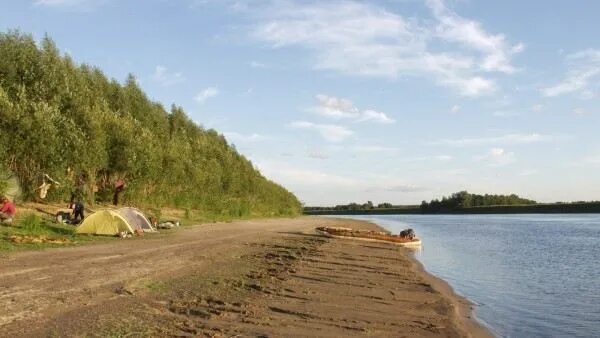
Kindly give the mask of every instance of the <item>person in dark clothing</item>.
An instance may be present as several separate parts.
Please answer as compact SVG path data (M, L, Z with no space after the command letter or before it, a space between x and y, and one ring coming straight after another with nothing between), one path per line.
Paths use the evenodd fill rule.
M72 222L73 224L77 224L83 220L85 216L84 215L84 205L81 201L77 201L77 202L73 204L73 215Z
M113 205L117 206L119 202L119 195L121 194L125 187L125 183L122 179L118 179L114 184L115 188L113 199Z

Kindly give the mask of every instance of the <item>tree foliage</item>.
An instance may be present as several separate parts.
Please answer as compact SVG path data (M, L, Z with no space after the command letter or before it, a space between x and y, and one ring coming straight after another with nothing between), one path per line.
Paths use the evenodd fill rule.
M0 166L5 166L18 176L25 199L32 199L45 173L62 183L59 189L51 190L48 199L62 200L78 189L88 202L109 202L116 179L124 179L127 184L123 197L126 203L199 209L209 213L226 214L234 216L255 215L286 215L298 213L301 205L293 194L262 176L253 164L228 144L224 137L213 130L206 130L189 119L181 107L173 106L167 111L160 103L150 101L131 74L123 84L105 76L101 70L84 64L79 66L67 56L62 56L52 40L46 36L39 44L30 36L15 31L0 34Z
M367 210L390 209L399 209L416 208L419 206L405 205L393 205L387 202L379 203L376 207L371 200L365 203L361 204L353 202L348 204L342 204L331 207L329 206L308 206L304 208L304 212L321 211L333 210L336 211L362 211Z
M482 195L468 193L467 191L462 191L453 194L447 197L443 197L441 200L435 199L430 202L424 201L421 204L421 210L428 212L445 211L475 207L494 206L528 205L536 204L536 201L522 198L515 194L507 195L492 195L488 194Z

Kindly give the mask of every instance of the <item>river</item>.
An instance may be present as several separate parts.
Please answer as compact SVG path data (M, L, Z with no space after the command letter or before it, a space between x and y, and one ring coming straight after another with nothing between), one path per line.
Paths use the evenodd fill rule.
M422 248L414 254L425 267L427 271L448 282L457 293L475 303L475 316L496 335L502 337L600 337L600 215L590 214L570 214L566 215L387 215L351 216L351 218L368 220L376 223L395 233L407 228L413 228L423 241Z

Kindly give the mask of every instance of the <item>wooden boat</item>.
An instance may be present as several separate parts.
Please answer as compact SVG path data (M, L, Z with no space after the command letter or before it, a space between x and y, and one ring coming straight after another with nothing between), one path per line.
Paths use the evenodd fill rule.
M340 227L317 227L316 232L324 236L335 238L349 239L367 241L391 243L397 245L410 247L419 246L421 245L421 240L413 236L408 236L394 235L388 232L373 231L367 230L358 230L350 228Z

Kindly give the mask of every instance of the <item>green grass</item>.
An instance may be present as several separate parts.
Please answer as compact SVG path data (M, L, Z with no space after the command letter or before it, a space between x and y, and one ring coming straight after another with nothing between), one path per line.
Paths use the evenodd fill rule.
M163 292L168 289L166 288L168 287L167 283L160 281L150 281L145 284L145 285L147 289L153 292L159 293Z
M0 252L6 252L22 250L32 250L56 247L62 247L80 245L85 243L112 240L112 237L92 236L83 236L74 234L76 227L72 225L60 224L53 223L51 220L45 219L33 213L25 213L18 216L11 225L0 224ZM55 239L68 241L64 244L44 243L16 243L10 240L10 236L21 236L42 237L50 239Z
M89 337L125 338L157 336L157 333L149 326L143 323L139 318L129 316L125 318L106 318L105 321L104 326L99 328L97 332L90 334Z
M43 223L42 218L37 215L33 214L27 214L24 218L20 220L20 229L25 233L33 235L47 235L49 230Z

